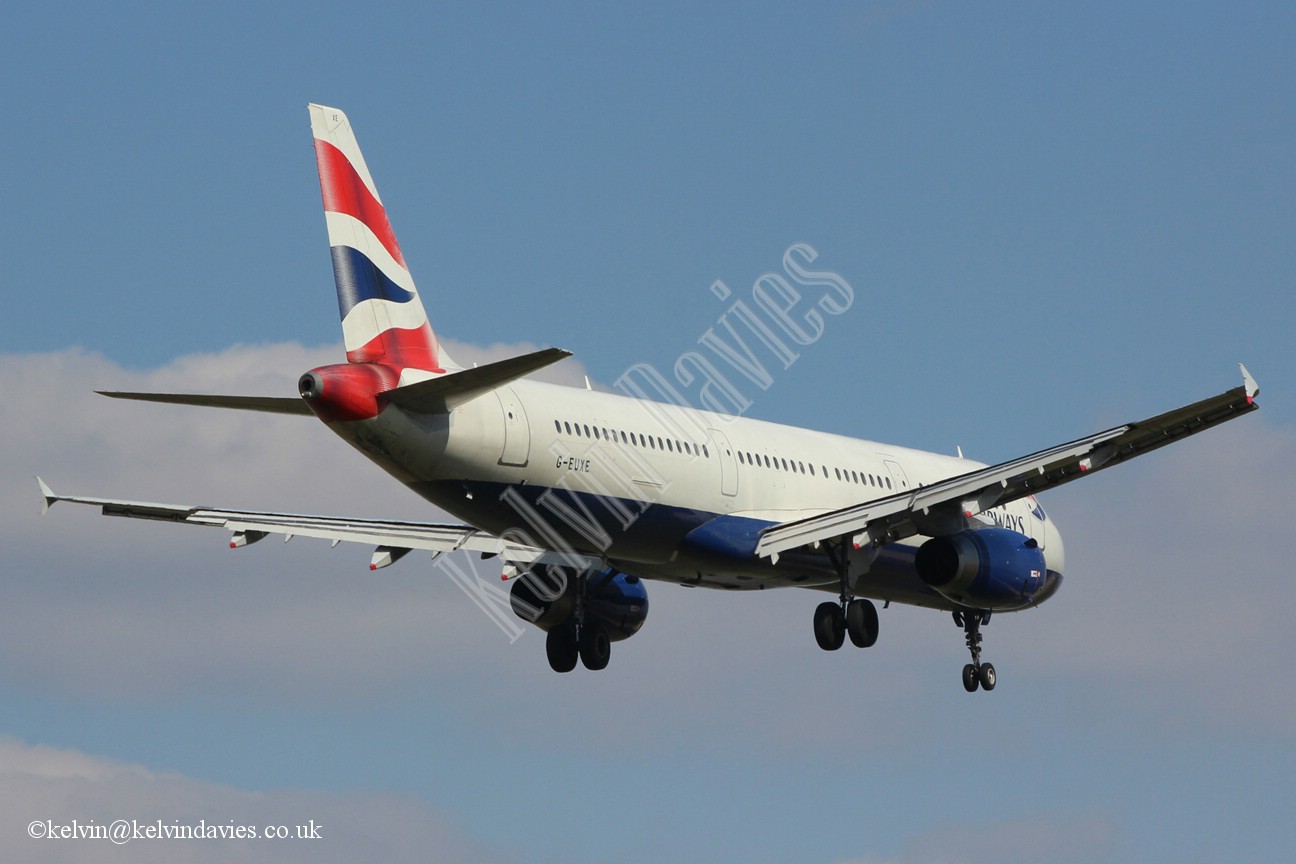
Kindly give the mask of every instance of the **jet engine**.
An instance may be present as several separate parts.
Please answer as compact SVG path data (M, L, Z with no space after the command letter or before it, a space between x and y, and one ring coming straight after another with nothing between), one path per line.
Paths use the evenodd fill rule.
M1048 573L1044 555L1036 540L1018 532L996 527L988 527L929 539L917 550L914 566L922 580L945 597L967 607L988 610L1014 610L1044 601L1056 590L1058 580Z
M648 613L648 600L645 586L640 578L609 568L579 580L569 571L554 569L547 572L532 571L515 580L510 592L511 605L516 615L546 631L571 623L576 611L576 591L584 589L581 605L585 624L599 623L606 631L610 642L619 641L634 635L642 626Z

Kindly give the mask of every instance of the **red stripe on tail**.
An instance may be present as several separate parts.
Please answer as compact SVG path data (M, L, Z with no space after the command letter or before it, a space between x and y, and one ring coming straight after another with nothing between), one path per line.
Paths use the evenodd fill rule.
M323 202L325 210L353 216L369 228L398 263L408 269L383 206L373 195L343 153L327 141L316 138L314 141Z
M348 362L357 364L372 363L382 363L401 368L410 367L433 373L445 372L438 359L438 344L429 324L425 324L417 330L390 328L379 333L374 339L357 349L347 352Z

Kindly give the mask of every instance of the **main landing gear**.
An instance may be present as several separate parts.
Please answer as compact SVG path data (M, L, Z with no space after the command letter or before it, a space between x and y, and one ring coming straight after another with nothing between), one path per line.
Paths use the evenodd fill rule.
M590 622L578 627L574 622L554 627L548 632L546 639L546 651L548 660L553 670L561 673L570 672L575 668L578 658L586 668L595 671L606 668L610 659L610 638L606 629L598 622Z
M586 594L592 589L597 590L612 578L608 576L591 586L585 573L578 575L575 587L575 607L566 621L551 627L546 635L546 654L551 668L558 673L571 672L575 667L578 659L590 671L604 670L610 662L611 640L607 627L594 615L588 613Z
M842 550L838 553L829 545L828 552L838 570L841 584L839 602L826 601L817 607L814 616L814 630L817 643L822 650L831 651L841 648L848 634L854 646L865 648L870 647L876 643L879 630L878 612L873 603L866 599L853 599L849 591L846 568L845 543L843 539Z
M817 607L814 616L814 632L819 647L827 651L838 650L844 644L847 634L855 646L863 648L871 647L877 641L879 629L878 612L873 603L866 599L844 599L839 602L826 601Z
M954 622L964 630L967 646L971 654L972 662L964 666L962 678L964 687L968 692L975 692L979 687L987 691L993 690L997 681L995 668L990 662L982 663L980 659L980 647L982 640L980 627L989 622L991 615L990 611L961 610L953 612Z

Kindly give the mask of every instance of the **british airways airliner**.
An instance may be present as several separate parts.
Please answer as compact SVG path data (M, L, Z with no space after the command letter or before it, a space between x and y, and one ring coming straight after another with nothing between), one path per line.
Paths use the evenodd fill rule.
M995 688L996 669L981 659L981 629L994 613L1034 608L1056 594L1064 575L1063 539L1035 495L1257 409L1257 384L1242 366L1240 387L1183 407L990 466L965 459L654 401L530 380L526 376L570 355L555 347L473 368L462 368L440 347L346 115L335 107L309 106L347 361L303 373L297 398L108 392L118 398L313 416L395 478L465 524L396 522L157 504L56 494L38 478L45 509L59 500L99 506L104 514L226 528L236 548L275 533L373 545L372 569L387 566L417 548L438 555L463 550L499 559L514 613L545 631L547 660L556 672L607 667L612 643L638 633L648 613L645 579L729 590L805 587L831 595L813 609L813 635L823 650L875 644L880 626L876 602L907 604L944 611L963 631L971 658L962 671L967 691ZM822 292L815 302L844 303L832 275L802 269L802 285Z

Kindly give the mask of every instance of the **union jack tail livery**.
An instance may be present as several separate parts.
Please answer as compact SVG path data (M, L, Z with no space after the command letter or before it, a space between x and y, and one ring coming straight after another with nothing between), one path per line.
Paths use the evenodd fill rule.
M339 109L313 104L309 108L347 358L350 363L376 363L402 370L409 368L437 374L459 368L441 351L377 191L346 115Z

